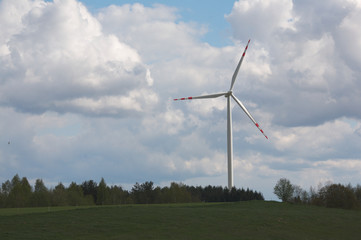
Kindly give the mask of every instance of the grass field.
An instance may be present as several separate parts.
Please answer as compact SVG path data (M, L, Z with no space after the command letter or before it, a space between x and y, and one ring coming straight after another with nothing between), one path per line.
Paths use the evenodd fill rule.
M24 209L0 209L0 239L128 239L278 239L344 239L361 239L361 211L355 211L307 206L286 204L275 202L252 201L250 202L226 203L212 203L161 205L133 205L94 207L32 208Z

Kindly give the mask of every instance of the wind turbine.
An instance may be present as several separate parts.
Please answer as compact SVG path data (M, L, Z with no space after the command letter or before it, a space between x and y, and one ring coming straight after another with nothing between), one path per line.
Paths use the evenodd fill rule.
M256 126L267 139L268 138L255 120L250 113L238 98L234 96L233 92L232 92L235 81L241 65L245 56L250 40L249 40L247 44L240 60L233 75L230 88L228 92L223 92L214 94L206 95L191 97L174 99L174 101L183 100L203 99L212 98L216 98L224 95L227 99L227 144L228 166L228 188L230 189L234 186L233 181L233 146L232 127L232 123L231 100L231 96L238 105L239 105L246 114Z

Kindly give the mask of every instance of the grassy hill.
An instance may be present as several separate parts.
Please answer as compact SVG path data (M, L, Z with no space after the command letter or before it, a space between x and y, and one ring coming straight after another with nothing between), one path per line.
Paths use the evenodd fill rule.
M275 202L252 201L250 202L182 204L144 205L133 205L93 207L34 208L22 209L0 209L0 239L128 239L279 239L360 239L361 233L361 211L356 211L287 204Z

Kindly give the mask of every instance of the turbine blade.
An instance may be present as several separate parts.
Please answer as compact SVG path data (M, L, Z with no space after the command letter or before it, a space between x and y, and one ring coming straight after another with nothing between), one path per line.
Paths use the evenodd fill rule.
M224 96L228 93L219 93L215 94L212 94L199 96L191 97L182 98L174 99L174 101L183 100L201 99L210 98L216 98L222 96Z
M252 121L265 137L268 139L268 138L265 134L263 130L261 129L259 125L255 120L250 113L238 98L236 98L232 93L231 95L232 97L242 109L246 114Z
M247 44L240 60L233 75L231 84L230 91L234 90L233 89L234 84L238 73L241 65L245 56L246 52L248 48L249 42L250 44L250 38Z

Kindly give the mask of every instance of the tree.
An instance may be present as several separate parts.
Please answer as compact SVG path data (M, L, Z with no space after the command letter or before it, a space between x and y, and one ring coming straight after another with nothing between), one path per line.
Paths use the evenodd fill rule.
M320 197L323 201L324 206L332 208L334 208L355 209L359 207L359 204L355 195L351 187L347 187L340 184L331 184L320 189L320 194L319 192Z
M179 203L183 203L190 202L191 200L191 196L189 192L187 190L184 184L172 182L170 186L169 191L170 197L169 202L171 202L175 203L175 202Z
M67 192L64 185L61 183L59 183L54 189L52 192L52 205L55 206L64 206L68 205L67 194Z
M224 188L220 186L208 186L204 188L200 186L195 187L173 182L167 187L154 187L154 183L150 181L140 184L136 182L131 191L123 190L121 186L114 186L108 187L102 177L99 185L92 180L86 181L79 185L73 182L66 188L61 182L54 188L48 189L45 185L42 179L37 179L33 188L25 177L21 178L16 174L11 181L8 180L1 185L0 192L0 207L56 206L83 205L91 205L142 203L148 204L161 203L174 203L197 202L203 201L208 202L239 201L254 200L264 200L262 194L248 189Z
M12 185L10 181L8 180L4 183L2 183L2 194L7 197L9 194L12 188Z
M303 199L303 194L304 190L299 186L297 185L293 185L293 189L294 189L292 198L292 202L297 203L301 203L303 202L302 197Z
M135 202L136 203L144 203L149 204L154 203L155 198L154 193L154 188L153 183L152 181L148 182L148 181L140 185L138 182L133 186L132 191L132 195Z
M25 207L29 205L29 201L32 193L32 189L26 177L23 177L20 181L20 177L16 174L13 178L11 182L11 189L9 193L9 195L7 199L7 206L12 207Z
M48 190L43 182L43 180L41 179L37 179L35 183L34 192L31 199L32 203L31 205L36 207L45 206L49 206L50 202L50 195Z
M94 203L97 203L97 183L92 180L88 180L90 181L84 181L81 186L82 189L85 196L90 195L92 196Z
M19 184L20 184L20 178L18 174L17 174L12 178L11 183L11 188L13 188Z
M68 204L72 206L85 205L89 205L94 204L93 202L89 200L89 202L86 201L86 198L84 198L83 191L81 187L74 182L72 182L69 186L67 190L67 200Z
M274 194L277 195L278 198L282 200L282 202L286 202L290 201L293 195L294 189L293 185L291 183L288 179L284 178L281 178L277 183L274 188Z
M128 200L129 195L128 191L124 190L123 190L121 186L111 186L109 189L108 187L109 193L107 204L115 205L128 203L129 199Z
M360 206L361 206L361 185L358 184L354 189L353 192L354 190L355 197L356 197L358 201Z
M7 199L11 190L11 183L8 179L5 183L2 183L2 187L0 193L0 207L6 207L7 201Z
M102 178L97 188L96 203L98 205L102 205L106 204L108 197L108 191L107 186L105 182L104 178Z

